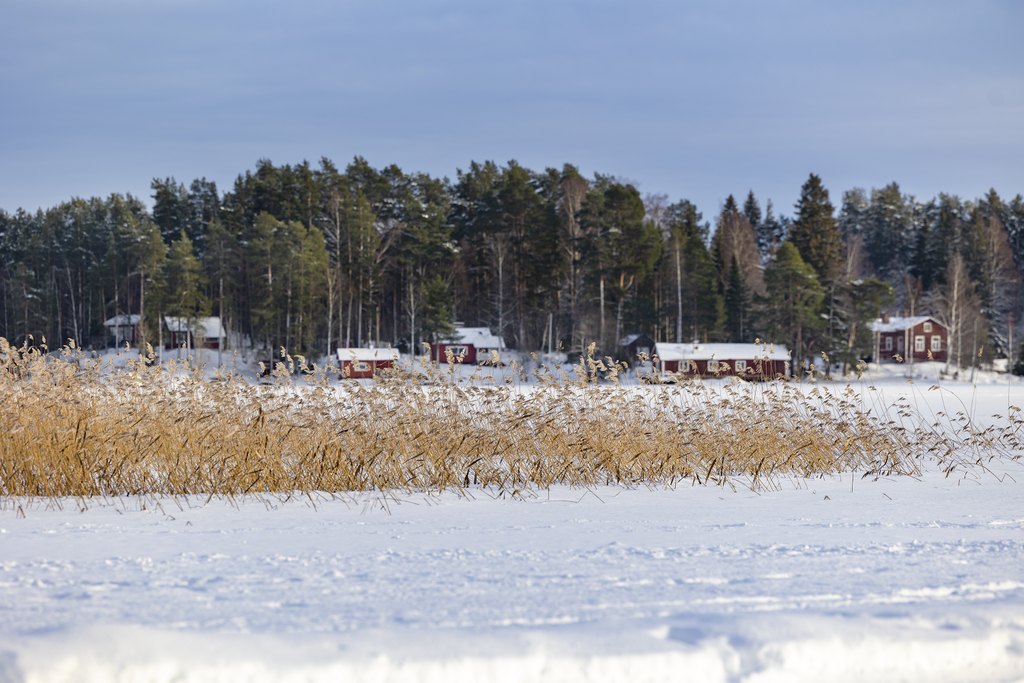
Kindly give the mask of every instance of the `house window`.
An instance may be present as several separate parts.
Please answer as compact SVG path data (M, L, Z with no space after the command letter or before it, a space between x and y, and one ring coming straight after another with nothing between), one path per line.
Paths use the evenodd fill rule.
M923 325L923 332L928 333L932 332L932 323L930 322L924 322Z
M446 352L451 352L452 355L457 357L462 356L466 356L469 348L465 345L447 345L446 348Z
M719 364L717 360L712 359L707 362L707 371L710 373L717 373L719 370Z
M736 360L734 364L736 374L741 374L746 372L747 366L747 362L744 360Z
M893 347L893 337L889 336L884 337L885 343L884 347L886 351L892 351Z
M914 348L915 352L925 352L925 337L922 335L915 336Z
M930 350L933 352L938 352L942 351L942 339L941 335L932 335L930 342Z
M364 361L354 361L352 367L354 372L366 372L370 370L370 367L368 363Z

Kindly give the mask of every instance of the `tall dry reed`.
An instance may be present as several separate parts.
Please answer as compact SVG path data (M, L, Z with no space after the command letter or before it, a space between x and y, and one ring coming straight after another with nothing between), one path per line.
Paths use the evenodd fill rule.
M926 458L936 459L951 470L990 457L1021 457L1024 422L1019 408L1011 407L1004 427L979 430L951 419L945 425L929 424L907 404L865 406L860 393L819 390L785 382L686 382L672 385L618 386L616 365L590 357L574 370L508 368L497 382L482 374L461 382L451 364L429 364L385 374L373 383L339 382L320 372L296 380L283 363L275 368L273 382L264 386L229 373L210 380L189 363L150 364L141 356L116 369L68 347L53 355L28 345L16 349L0 338L0 386L7 408L0 413L0 496L236 495L398 490L461 491L480 486L509 495L551 486L726 484L773 488L785 478L856 472L866 476L917 474Z

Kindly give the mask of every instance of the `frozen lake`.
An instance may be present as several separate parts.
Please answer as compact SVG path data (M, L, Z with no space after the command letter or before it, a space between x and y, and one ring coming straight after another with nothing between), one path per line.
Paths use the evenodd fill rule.
M416 493L254 500L99 500L47 502L5 499L0 522L0 681L471 681L488 680L757 681L1024 681L1024 463L1001 460L949 477L934 468L918 478L864 479L855 473L824 479L781 479L773 491L681 485L673 489L552 489L514 500L476 489L467 497ZM950 384L942 392L885 379L877 385L887 403L907 391L924 415L955 397L980 421L997 424L1011 403L1024 401L1022 386Z

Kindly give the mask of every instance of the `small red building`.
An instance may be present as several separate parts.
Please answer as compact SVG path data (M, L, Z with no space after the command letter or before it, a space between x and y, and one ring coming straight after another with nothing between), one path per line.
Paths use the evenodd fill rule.
M457 327L455 332L449 340L431 344L431 358L441 363L446 362L449 350L455 358L462 358L462 364L474 364L490 360L492 351L500 353L506 349L504 340L501 336L493 334L488 328L478 327Z
M396 349L388 348L337 348L337 355L341 377L351 379L363 379L372 378L378 371L396 367L400 355Z
M898 317L883 316L871 323L870 327L875 337L875 358L877 362L924 362L929 360L943 362L947 361L948 345L948 329L932 316Z
M789 376L791 371L789 350L784 346L763 344L715 343L691 343L679 344L658 342L655 346L654 351L657 367L664 373L672 373L684 376L710 378L732 376L755 380L771 379Z

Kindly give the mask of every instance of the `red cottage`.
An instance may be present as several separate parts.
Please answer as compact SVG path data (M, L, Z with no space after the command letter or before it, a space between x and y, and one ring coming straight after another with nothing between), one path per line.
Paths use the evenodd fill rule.
M396 349L388 348L337 348L337 355L341 378L358 379L365 379L372 378L378 371L395 367L399 359L399 354Z
M763 380L789 376L791 371L789 350L783 345L728 343L689 343L679 344L658 342L655 346L654 351L658 368L665 373L675 373L690 377L715 377L736 376L746 379Z
M942 362L947 361L948 341L948 329L932 316L900 317L884 316L871 323L870 327L875 337L875 358L877 362L923 362L931 360Z
M446 362L449 350L455 358L462 357L462 364L475 364L489 361L492 351L500 353L506 349L504 340L501 336L492 334L489 328L457 327L455 332L449 340L431 344L431 358L441 363Z

